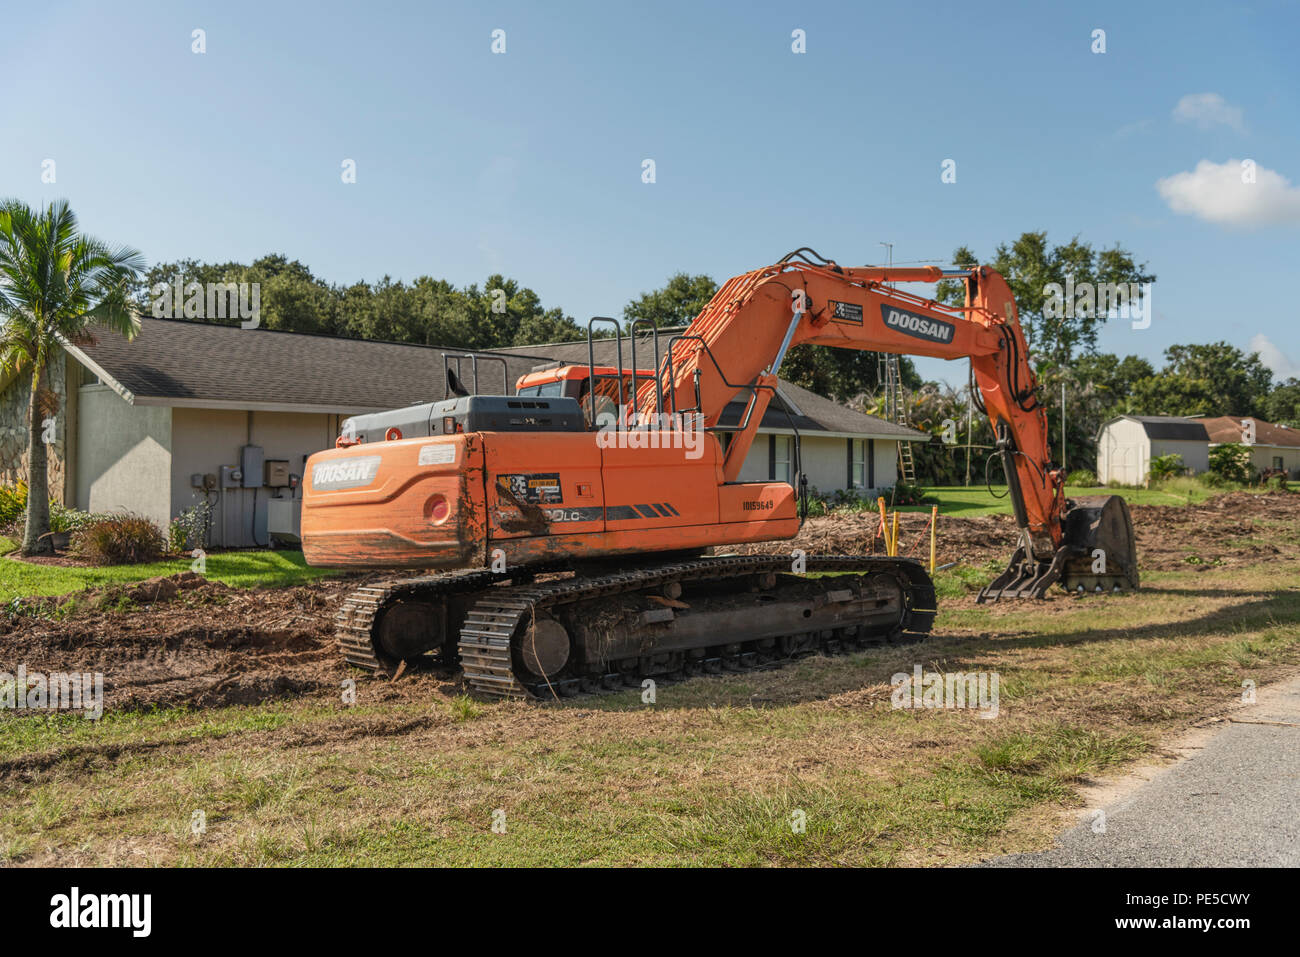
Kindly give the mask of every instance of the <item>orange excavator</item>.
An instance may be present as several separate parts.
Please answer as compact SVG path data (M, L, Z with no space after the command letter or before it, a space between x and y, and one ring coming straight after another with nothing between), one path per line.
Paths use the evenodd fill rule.
M981 413L990 419L1018 531L1017 547L1005 571L980 593L979 600L1042 595L1054 584L1085 593L1138 587L1134 538L1127 505L1117 496L1067 500L1062 469L1051 462L1046 414L1039 402L1012 291L992 268L844 268L804 247L769 266L730 278L684 332L670 337L663 351L652 322L631 324L631 369L622 368L623 331L612 318L589 323L589 363L535 371L519 379L514 396L458 394L437 402L346 419L335 448L311 456L303 497L302 542L308 564L338 568L423 570L366 584L347 597L337 616L340 646L348 663L392 674L414 663L460 664L470 690L487 696L558 697L637 685L644 681L770 666L805 655L925 637L937 607L932 581L919 561L879 555L727 555L724 546L793 538L806 512L806 483L739 481L741 467L777 388L777 373L789 349L802 344L946 358L968 357ZM965 305L954 307L889 285L963 281ZM614 325L618 365L596 365L591 335L599 322ZM723 425L723 410L736 399L744 403L738 423ZM636 358L638 333L654 361L642 369Z

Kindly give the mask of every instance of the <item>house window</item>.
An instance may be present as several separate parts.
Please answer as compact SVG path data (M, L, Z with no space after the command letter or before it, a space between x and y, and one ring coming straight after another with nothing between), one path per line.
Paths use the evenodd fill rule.
M851 482L853 488L868 488L868 473L866 440L852 440L851 447L852 460L851 467Z
M786 436L773 436L775 444L774 471L774 479L792 484L792 469L791 438Z
M1283 462L1283 456L1272 456L1272 467L1275 469L1281 469L1284 467Z

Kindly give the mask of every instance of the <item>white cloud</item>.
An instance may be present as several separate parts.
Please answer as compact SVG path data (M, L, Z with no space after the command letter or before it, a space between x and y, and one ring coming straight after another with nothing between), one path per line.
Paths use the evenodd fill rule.
M1300 224L1300 189L1279 173L1245 160L1230 159L1220 165L1204 159L1190 172L1181 172L1157 181L1156 188L1171 210L1218 224L1247 227L1280 224Z
M1181 122L1191 123L1204 131L1219 125L1227 126L1239 132L1245 132L1244 120L1241 108L1228 104L1223 97L1215 93L1186 94L1178 102L1173 111L1174 118Z
M1254 336L1250 341L1247 352L1257 352L1262 363L1270 369L1278 379L1283 380L1290 378L1300 378L1300 364L1291 361L1268 337L1261 333Z

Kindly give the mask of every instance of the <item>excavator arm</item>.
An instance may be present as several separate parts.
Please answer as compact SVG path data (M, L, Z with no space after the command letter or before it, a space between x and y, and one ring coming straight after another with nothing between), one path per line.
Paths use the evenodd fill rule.
M1019 536L1018 548L1006 572L980 595L982 599L1024 594L1041 596L1054 581L1088 591L1137 587L1137 572L1131 523L1125 501L1115 496L1069 503L1064 494L1064 472L1051 460L1046 413L1036 396L1036 384L1012 292L1003 277L988 267L948 270L933 266L918 268L853 268L799 258L803 250L775 264L730 279L681 336L673 338L659 370L659 383L643 384L636 398L637 409L652 407L660 391L667 411L700 413L706 428L718 429L724 407L739 395L747 398L746 411L728 446L723 465L724 481L735 482L777 384L776 374L790 348L803 344L945 358L969 358L982 412L988 415L1006 476ZM938 282L947 279L965 283L965 305L955 307L893 288L890 283Z

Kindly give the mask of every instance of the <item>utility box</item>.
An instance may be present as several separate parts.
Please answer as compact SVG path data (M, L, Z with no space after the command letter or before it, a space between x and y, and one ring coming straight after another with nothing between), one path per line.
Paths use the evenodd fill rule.
M220 487L224 489L239 488L241 485L242 477L241 470L237 467L224 465L219 467L220 483Z
M279 541L296 544L301 541L301 499L271 498L267 504L267 533Z
M289 460L266 460L265 467L265 486L273 488L284 488L290 486L289 469Z
M263 483L264 457L264 451L260 446L247 445L241 448L241 462L242 482L243 488L254 488L261 487Z

